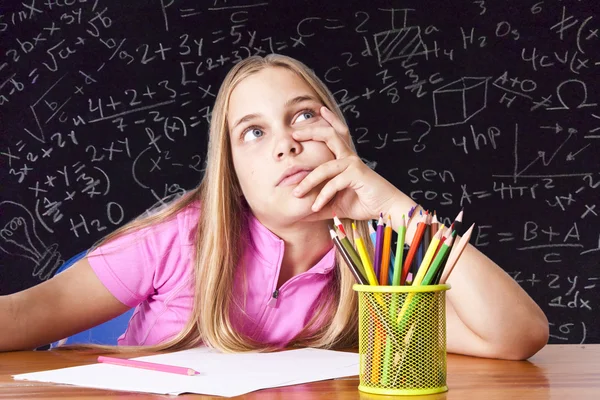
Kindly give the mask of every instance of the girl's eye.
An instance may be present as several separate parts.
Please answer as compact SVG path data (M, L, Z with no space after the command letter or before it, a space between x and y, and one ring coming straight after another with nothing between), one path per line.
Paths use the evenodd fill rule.
M315 117L314 116L314 112L310 110L303 110L300 115L296 118L295 122L301 122L304 118L304 120Z
M248 129L243 133L243 140L244 142L248 142L256 139L261 137L264 133L261 129L253 127L252 127Z

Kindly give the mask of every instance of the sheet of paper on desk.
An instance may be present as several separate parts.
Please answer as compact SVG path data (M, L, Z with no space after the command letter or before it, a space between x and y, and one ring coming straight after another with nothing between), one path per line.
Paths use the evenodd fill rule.
M231 397L262 389L357 375L359 371L359 355L352 353L308 348L271 353L252 353L224 354L212 349L198 348L171 353L136 358L134 359L191 368L201 373L195 376L187 376L101 363L83 366L31 373L13 375L14 379L40 381L114 390L167 394L193 393Z

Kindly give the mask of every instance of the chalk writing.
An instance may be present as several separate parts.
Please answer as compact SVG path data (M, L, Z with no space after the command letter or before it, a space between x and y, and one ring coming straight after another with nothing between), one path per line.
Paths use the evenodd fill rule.
M255 0L171 1L31 0L3 4L0 14L0 178L3 187L0 208L0 295L50 279L62 262L138 215L148 215L200 183L205 169L207 137L217 91L227 70L248 56L281 53L303 60L327 84L345 117L361 160L449 225L461 207L466 211L464 224L477 223L470 242L501 265L542 307L549 317L552 343L600 342L594 319L600 305L600 157L600 117L598 89L600 10L594 1L565 0L560 2L485 1L457 2L440 7L437 1L428 0L404 6L390 0L372 6L357 0L274 2Z

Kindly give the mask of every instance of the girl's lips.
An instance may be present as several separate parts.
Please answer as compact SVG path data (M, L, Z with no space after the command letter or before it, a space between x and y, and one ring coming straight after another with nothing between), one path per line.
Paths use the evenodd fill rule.
M296 184L302 181L302 180L311 172L307 170L303 170L289 176L285 178L280 182L278 186L288 186Z

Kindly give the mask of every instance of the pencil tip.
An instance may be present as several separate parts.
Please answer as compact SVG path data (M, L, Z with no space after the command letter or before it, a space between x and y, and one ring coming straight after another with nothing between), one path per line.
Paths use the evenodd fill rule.
M460 211L455 219L457 221L462 222L463 215L463 211L461 208L461 211Z
M409 209L408 214L408 218L411 218L415 210L416 206L413 206Z

